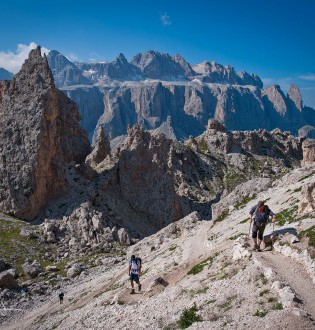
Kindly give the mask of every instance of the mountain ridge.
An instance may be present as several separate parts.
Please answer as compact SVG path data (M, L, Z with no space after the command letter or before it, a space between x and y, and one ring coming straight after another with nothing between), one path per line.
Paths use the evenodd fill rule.
M270 130L277 128L291 131L295 134L306 125L315 126L315 110L303 105L302 97L298 87L292 85L286 95L277 84L263 88L263 83L257 75L242 71L238 73L229 65L224 66L214 61L206 61L192 66L180 54L172 55L151 51L136 54L129 62L122 53L113 61L98 63L69 63L69 59L57 60L63 55L53 50L48 55L48 61L54 74L56 85L69 97L78 104L82 118L81 125L86 129L91 140L100 125L104 128L110 140L126 134L128 126L138 125L157 134L161 132L178 140L184 140L191 136L201 135L210 118L214 118L225 124L229 130L248 130L264 128ZM304 128L303 133L310 131Z

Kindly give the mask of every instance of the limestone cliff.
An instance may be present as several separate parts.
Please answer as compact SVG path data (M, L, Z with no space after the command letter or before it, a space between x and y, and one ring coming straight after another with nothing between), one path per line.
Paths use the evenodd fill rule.
M64 185L63 166L67 162L83 162L90 148L86 133L82 129L79 124L80 116L74 103L54 86L53 76L49 67L46 57L42 57L40 47L30 52L29 58L25 61L20 72L10 81L2 82L0 86L0 148L1 152L0 175L1 180L0 195L0 209L26 219L31 219L36 216L51 198L61 194Z

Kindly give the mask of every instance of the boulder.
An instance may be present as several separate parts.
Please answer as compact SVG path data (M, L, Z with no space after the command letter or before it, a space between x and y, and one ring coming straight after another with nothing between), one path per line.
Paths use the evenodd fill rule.
M24 273L32 278L34 278L38 276L43 270L43 268L40 264L40 263L35 260L33 263L27 262L29 261L25 262L22 266L22 270L23 268Z
M297 305L296 301L297 301L296 295L292 288L290 286L286 285L285 284L278 281L275 281L272 285L271 289L278 293L282 304L284 308L289 308L296 307Z
M117 233L118 237L118 240L120 243L130 245L130 238L128 233L124 228L120 228Z
M246 242L244 238L241 237L237 239L233 247L233 260L238 260L251 257L252 253L248 250L249 246L247 242Z
M83 270L83 268L78 264L74 264L67 272L67 277L71 278L75 278L76 276L80 275Z
M19 286L15 278L16 274L16 273L15 269L8 269L10 270L6 270L0 273L0 287L2 288L6 288L11 289L18 288Z

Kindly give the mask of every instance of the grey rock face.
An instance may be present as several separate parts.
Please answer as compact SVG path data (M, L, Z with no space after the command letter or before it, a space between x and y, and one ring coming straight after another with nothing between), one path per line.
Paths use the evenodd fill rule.
M264 111L259 92L253 92L246 88L239 86L232 87L223 85L219 87L192 85L175 85L158 82L148 84L132 86L110 91L105 93L105 112L100 118L98 124L104 127L110 139L125 134L128 122L132 126L137 123L146 130L155 130L169 123L170 129L166 135L170 136L174 134L178 140L182 140L191 136L198 136L203 132L209 118L215 118L224 123L230 129L253 129L261 126L261 122L270 127L268 120ZM251 117L249 122L242 119Z
M314 181L308 184L303 186L301 193L302 197L300 202L299 205L299 213L302 214L313 212L315 209L315 179L314 177Z
M265 190L271 186L272 180L268 178L257 178L248 181L239 185L229 194L223 198L217 203L212 205L212 219L215 220L225 213L229 212L241 205L243 200L246 198L252 198L256 194L264 190Z
M8 71L3 68L0 68L0 81L7 80L9 80L13 78L14 76L14 74Z
M306 138L315 139L315 127L313 126L308 125L301 127L298 131L298 136L302 138Z
M82 86L75 88L62 86L62 91L66 95L79 106L80 117L80 125L88 134L90 141L92 141L94 133L95 128L100 117L104 112L104 95L98 87L88 86Z
M85 133L79 125L80 117L75 104L54 86L53 77L46 58L41 56L40 48L31 51L29 57L24 63L20 72L10 81L0 82L0 148L1 152L0 167L0 208L6 212L13 213L25 219L32 219L41 211L48 201L61 193L64 185L63 168L64 164L71 161L83 162L90 149L89 142Z
M47 57L49 65L53 73L56 87L74 85L85 84L89 84L89 80L85 78L82 74L81 70L78 69L75 64L70 61L64 56L58 52L54 50L49 52Z
M270 132L265 130L249 131L225 131L219 124L215 125L213 120L210 120L206 131L202 136L197 139L204 140L209 151L216 154L221 154L223 155L233 153L237 153L245 155L249 153L261 156L266 156L274 158L283 158L281 159L291 158L297 161L302 159L302 140L291 135L290 132L283 132L277 129Z
M35 261L32 262L34 263L26 262L22 265L22 268L24 273L32 278L34 278L38 276L44 269L43 268L40 264L40 263L35 260Z
M102 82L110 80L139 80L141 77L141 73L140 69L131 63L129 63L123 54L119 54L119 55L115 60L111 62L89 63L77 63L78 67L82 70L82 73L86 79L88 79L92 83Z
M16 274L16 273L14 269L10 269L2 272L0 272L0 288L3 288L14 289L19 287L17 282L15 278Z
M302 147L303 151L303 155L302 166L313 164L315 161L315 139L308 139L303 142Z
M288 94L288 99L290 99L298 110L301 111L302 111L303 107L303 103L301 94L297 86L296 86L292 84L289 89Z
M206 62L193 66L194 70L200 75L199 77L203 82L214 83L224 83L244 85L252 85L261 88L263 87L263 84L259 77L255 75L251 75L246 72L242 72L237 74L234 68L230 66L223 66L215 61L211 62Z
M185 71L192 76L193 71L184 60L177 55L176 60L167 54L163 54L158 52L153 51L149 51L145 53L140 53L133 57L131 61L132 64L139 68L143 76L148 78L157 79L169 79L181 77L185 77Z
M203 131L209 118L214 118L224 123L229 130L248 130L262 128L269 130L276 128L284 130L289 130L296 134L298 129L306 124L315 125L315 111L311 108L303 107L302 99L298 88L292 85L286 97L279 86L271 86L263 90L263 84L258 76L244 72L237 73L232 66L223 66L216 62L205 62L192 66L180 55L172 56L153 51L144 52L137 54L129 63L121 53L113 62L97 63L77 63L76 67L94 87L90 86L62 87L65 93L78 103L80 112L83 118L82 125L88 132L91 140L95 127L104 126L110 139L125 135L128 125L132 126L136 124L157 134L163 131L168 137L184 140L191 136L199 136ZM63 70L54 73L58 80L62 75Z

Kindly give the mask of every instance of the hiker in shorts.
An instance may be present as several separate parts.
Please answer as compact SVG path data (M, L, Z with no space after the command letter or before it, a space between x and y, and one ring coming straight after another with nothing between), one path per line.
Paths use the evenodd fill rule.
M59 296L59 299L61 305L63 303L64 293L61 291L58 296Z
M257 205L253 207L250 211L250 221L251 225L254 219L254 221L252 231L252 236L254 243L253 251L261 251L260 247L261 241L262 243L264 231L266 226L269 221L269 217L272 217L272 222L275 223L276 219L275 215L263 201L259 201ZM258 236L258 241L257 239Z
M138 286L138 291L141 291L141 284L139 279L141 275L141 260L140 258L136 258L135 255L132 255L129 264L128 275L130 278L132 290L131 288L131 294L133 294L135 293L134 286L134 282L136 282Z

